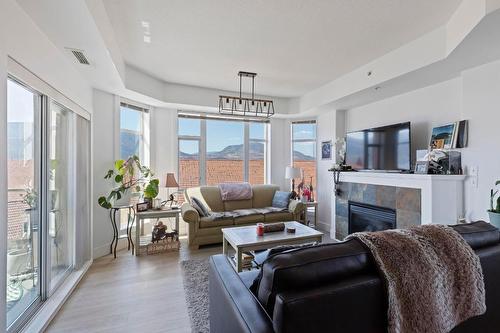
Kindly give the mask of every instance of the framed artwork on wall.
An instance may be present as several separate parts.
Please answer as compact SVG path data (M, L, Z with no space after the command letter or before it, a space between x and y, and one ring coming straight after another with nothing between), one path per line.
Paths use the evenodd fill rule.
M330 139L329 141L325 141L321 142L321 156L323 160L332 159L332 151L331 153L332 142Z
M455 129L456 124L454 123L436 127L433 128L431 137L430 144L431 149L448 149L453 148Z

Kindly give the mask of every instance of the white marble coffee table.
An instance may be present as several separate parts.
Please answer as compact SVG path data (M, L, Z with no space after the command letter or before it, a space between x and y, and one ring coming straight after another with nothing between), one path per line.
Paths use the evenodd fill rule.
M310 242L322 242L323 233L295 221L285 222L285 230L278 232L272 232L264 234L264 236L257 236L256 229L256 225L251 226L224 228L222 229L223 237L223 253L228 256L229 244L236 252L234 261L229 258L235 269L238 273L242 271L242 253L252 251L267 249L282 245L287 245L302 244ZM296 233L286 233L286 227L295 227Z

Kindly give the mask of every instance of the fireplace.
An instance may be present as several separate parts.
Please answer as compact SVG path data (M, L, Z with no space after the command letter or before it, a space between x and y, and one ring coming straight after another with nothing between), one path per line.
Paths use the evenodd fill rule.
M348 201L348 230L349 234L356 232L369 231L378 231L396 228L396 210L389 208L351 201Z

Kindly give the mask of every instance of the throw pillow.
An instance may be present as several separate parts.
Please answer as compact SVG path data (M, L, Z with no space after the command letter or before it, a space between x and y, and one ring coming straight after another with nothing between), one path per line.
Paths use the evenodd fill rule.
M195 198L191 198L191 205L196 209L200 216L201 217L206 217L210 215L208 210L199 199Z
M280 191L276 191L273 198L272 203L272 207L281 208L287 208L292 194L291 192Z

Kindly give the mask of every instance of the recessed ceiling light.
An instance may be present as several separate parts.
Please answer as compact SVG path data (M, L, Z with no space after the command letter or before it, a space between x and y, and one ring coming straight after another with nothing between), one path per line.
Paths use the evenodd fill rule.
M144 38L144 42L147 43L151 43L151 37L150 36L146 36L146 35L142 38Z

